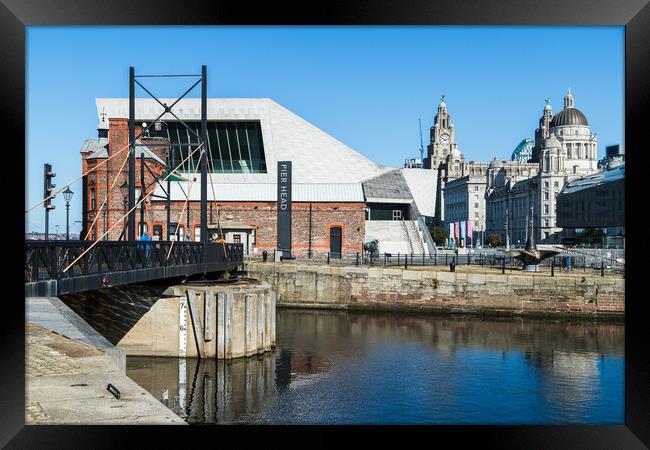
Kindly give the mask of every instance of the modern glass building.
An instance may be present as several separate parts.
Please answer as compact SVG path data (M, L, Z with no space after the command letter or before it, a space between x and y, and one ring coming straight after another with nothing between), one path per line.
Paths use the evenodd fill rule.
M512 153L511 160L520 162L521 163L526 163L530 160L532 156L532 152L534 145L534 141L529 138L525 138L519 143Z

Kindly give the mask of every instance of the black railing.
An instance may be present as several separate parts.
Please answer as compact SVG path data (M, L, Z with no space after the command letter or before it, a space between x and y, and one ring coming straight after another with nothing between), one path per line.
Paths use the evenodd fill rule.
M310 258L299 256L293 258L296 262L319 265L323 264L341 266L379 266L408 268L414 266L439 266L448 268L453 261L456 266L480 266L508 271L521 270L523 265L519 259L507 256L497 250L489 252L456 253L439 251L436 255L408 253L380 253L373 255L363 252L343 255L326 252L320 255ZM595 258L583 255L564 255L560 254L542 261L538 267L550 273L552 265L557 273L568 271L602 271L624 273L624 263L619 263L613 258ZM262 260L262 256L249 256L248 260ZM267 260L273 262L272 253Z
M49 280L59 280L83 276L161 268L166 267L200 265L204 267L214 263L229 263L229 265L239 265L243 263L243 244L226 244L191 242L178 242L164 241L141 241L135 242L101 241L64 272L67 267L92 245L94 241L37 241L27 240L25 244L25 283Z

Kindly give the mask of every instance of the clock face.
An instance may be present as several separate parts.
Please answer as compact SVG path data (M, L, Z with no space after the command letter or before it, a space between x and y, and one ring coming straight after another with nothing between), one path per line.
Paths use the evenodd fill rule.
M441 136L441 142L446 143L448 143L450 139L450 137L448 133L443 133Z

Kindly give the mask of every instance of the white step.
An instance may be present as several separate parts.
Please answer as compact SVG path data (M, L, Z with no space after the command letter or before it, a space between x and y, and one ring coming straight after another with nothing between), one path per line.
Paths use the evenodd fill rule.
M397 221L387 220L383 221L371 220L365 222L365 242L371 241L375 239L379 241L379 253L404 254L409 254L412 252L415 254L421 254L424 250L426 244L422 241L422 237L417 231L417 224L413 221Z

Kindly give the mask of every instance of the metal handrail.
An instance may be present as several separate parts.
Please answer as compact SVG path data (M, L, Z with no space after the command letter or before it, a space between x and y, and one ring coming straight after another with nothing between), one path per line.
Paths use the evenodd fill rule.
M92 241L42 241L30 240L25 242L25 283L54 279L61 279L106 273L218 262L243 263L243 244L224 244L194 242L150 241L101 241L96 243ZM97 244L66 271L63 270L93 244Z

